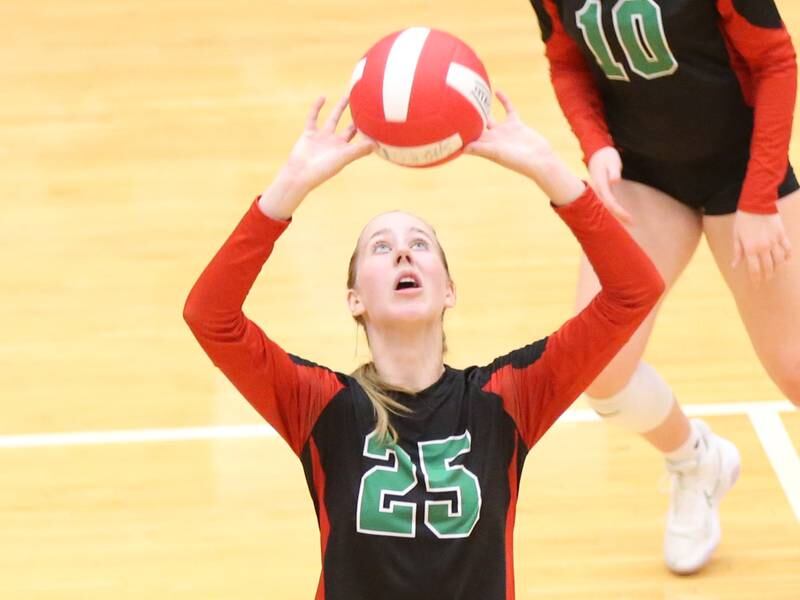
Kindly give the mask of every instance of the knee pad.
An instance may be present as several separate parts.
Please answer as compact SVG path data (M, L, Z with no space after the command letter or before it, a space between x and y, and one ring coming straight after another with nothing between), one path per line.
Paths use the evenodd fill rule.
M670 414L674 401L673 393L666 383L653 368L641 361L629 382L622 390L607 398L599 399L586 395L589 404L593 410L605 420L635 433L642 433L650 431L662 424Z

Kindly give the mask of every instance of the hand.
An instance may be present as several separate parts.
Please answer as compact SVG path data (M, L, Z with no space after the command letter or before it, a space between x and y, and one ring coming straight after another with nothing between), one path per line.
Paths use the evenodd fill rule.
M515 109L506 95L498 90L496 95L506 111L506 120L499 124L490 115L487 122L487 127L482 133L479 139L467 145L464 149L465 153L483 157L524 175L528 175L534 169L537 158L544 156L548 158L553 154L547 139L524 124L519 117Z
M309 192L341 171L346 165L372 152L374 148L374 141L367 139L353 140L357 132L355 127L352 123L340 134L336 133L337 125L348 103L348 97L344 96L334 108L322 127L318 128L319 113L326 100L322 96L314 103L308 116L305 130L294 145L286 163L276 178L264 192L259 202L262 212L273 218L288 219Z
M321 97L315 102L308 116L305 130L293 147L283 171L308 192L336 174L351 162L368 154L373 150L374 144L370 139L364 139L351 143L357 132L354 124L350 124L340 135L335 132L342 115L348 104L348 97L344 96L337 104L321 128L317 124L320 111L325 102L325 98Z
M734 222L734 258L731 266L735 269L742 261L746 262L750 278L754 285L758 285L764 279L769 280L774 276L775 270L791 258L791 244L785 232L781 217L778 213L772 214L756 214L738 210Z
M536 182L555 204L566 204L579 196L585 191L585 185L580 179L569 171L553 152L549 143L543 136L526 125L519 117L511 102L504 93L497 91L496 96L505 109L506 119L500 123L489 117L486 128L478 139L465 147L465 153L483 157L532 179Z
M612 185L620 180L621 176L622 164L621 158L618 152L614 147L606 146L594 152L589 160L588 167L593 186L598 196L608 209L617 219L626 224L632 224L633 220L629 212L624 209L614 196L611 190Z

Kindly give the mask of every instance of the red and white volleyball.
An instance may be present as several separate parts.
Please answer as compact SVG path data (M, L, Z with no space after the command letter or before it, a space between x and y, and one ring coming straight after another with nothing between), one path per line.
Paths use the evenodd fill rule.
M412 27L386 36L374 45L357 64L351 80L350 107L353 120L358 130L376 142L379 154L391 162L410 167L427 167L443 163L458 156L465 145L478 138L485 127L489 115L492 94L486 70L474 51L462 41L448 33L425 27Z

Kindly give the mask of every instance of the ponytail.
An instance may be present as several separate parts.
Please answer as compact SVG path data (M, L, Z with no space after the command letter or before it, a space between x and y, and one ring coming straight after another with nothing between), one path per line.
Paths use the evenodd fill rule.
M398 442L398 434L396 428L391 424L390 413L396 415L406 415L410 413L410 409L390 396L389 391L410 394L414 393L402 388L391 386L382 381L372 361L358 367L351 375L357 381L364 391L372 404L376 419L374 432L380 442L385 444Z

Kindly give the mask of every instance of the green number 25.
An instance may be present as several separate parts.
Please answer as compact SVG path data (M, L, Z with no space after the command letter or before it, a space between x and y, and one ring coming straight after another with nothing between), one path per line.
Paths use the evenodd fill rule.
M454 492L456 500L426 500L424 520L426 526L439 538L463 538L469 536L480 516L481 494L478 478L462 465L451 464L457 457L471 450L471 435L467 432L441 440L418 442L420 462L426 489L429 493ZM363 456L383 460L394 458L394 466L374 466L362 476L359 492L357 514L357 531L365 534L413 538L416 534L416 503L400 500L418 484L417 467L407 452L398 445L382 445L372 433L366 437Z
M665 36L660 6L653 0L618 0L612 10L613 23L618 40L625 53L628 65L637 74L647 79L653 79L673 74L679 67ZM629 76L623 65L615 59L604 33L601 21L601 0L587 0L583 6L576 14L577 23L582 32L586 43L594 55L597 62L609 79L629 81Z

